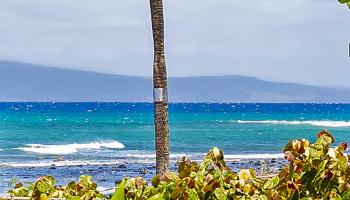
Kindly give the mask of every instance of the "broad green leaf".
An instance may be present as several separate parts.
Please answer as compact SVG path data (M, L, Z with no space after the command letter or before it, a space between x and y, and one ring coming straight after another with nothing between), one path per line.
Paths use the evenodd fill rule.
M250 186L252 185L247 184L245 186L244 184L243 191L243 192L248 194L249 193L250 193L252 187Z
M37 183L36 187L40 193L45 193L50 190L50 186L47 182L41 181Z
M263 187L263 189L268 190L270 190L276 187L279 183L279 181L280 181L278 176L275 177L270 179L266 182L265 183Z
M68 199L66 200L80 200L80 196L70 196L66 198Z
M344 157L340 157L339 160L338 165L339 169L344 170L348 167L347 164L347 159Z
M216 188L214 192L214 196L215 195L217 199L222 200L223 200L227 199L227 195L225 193L223 188Z
M41 194L40 196L40 200L48 200L48 196L45 194Z
M192 189L188 191L189 199L192 200L196 200L200 199L197 193L194 189Z
M149 200L164 200L164 197L163 199L162 194L157 194L153 196L148 199Z
M113 195L111 199L112 200L125 200L125 185L126 179L123 179L122 181L117 188L115 193Z
M345 192L344 192L341 197L343 199L341 200L346 200L350 199L350 190L349 190Z
M239 175L239 179L243 181L246 181L250 179L251 178L251 174L249 169L242 169L241 171L240 169Z

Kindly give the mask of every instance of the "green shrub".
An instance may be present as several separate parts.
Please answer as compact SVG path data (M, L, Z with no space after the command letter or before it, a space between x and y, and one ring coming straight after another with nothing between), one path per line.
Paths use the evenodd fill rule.
M350 199L350 181L349 156L345 156L344 152L348 145L344 143L334 148L330 146L335 142L334 138L331 134L324 130L318 134L318 139L313 145L306 139L290 141L284 148L285 157L289 162L289 167L283 168L278 175L269 179L261 179L257 178L255 171L251 169L241 169L238 174L234 173L226 166L222 151L217 148L211 149L200 165L183 158L179 163L178 173L169 172L163 175L158 175L153 178L152 185L148 187L146 182L139 178L125 179L116 192L112 199L114 200L135 199L218 199L262 199Z
M12 197L30 197L35 200L46 200L50 198L62 198L74 200L79 199L85 200L94 199L101 199L104 197L97 190L97 183L93 182L91 176L81 176L78 183L73 181L66 186L55 186L55 179L50 176L44 176L46 177L41 177L35 182L27 187L25 187L20 183L16 184L15 188L9 191L8 194Z
M284 148L285 158L289 161L289 165L282 169L279 174L269 179L258 178L254 169L242 169L237 173L232 172L226 164L224 160L223 152L217 148L212 148L208 153L201 164L196 163L184 158L178 162L178 172L169 172L162 175L156 175L152 180L150 184L141 178L126 178L120 183L111 199L114 200L142 200L146 199L157 200L179 199L202 200L211 199L215 200L230 199L245 199L264 200L271 199L275 200L280 199L285 200L303 199L307 200L312 199L350 199L350 173L349 162L350 156L343 154L347 148L347 144L343 143L336 147L332 147L335 141L333 136L328 132L324 130L318 134L316 142L312 144L307 140L303 139L290 141ZM28 187L25 187L21 184L17 184L14 189L9 191L10 196L22 196L31 197L34 199L61 198L74 199L98 199L103 198L96 189L96 183L92 182L91 177L85 176L81 176L79 183L71 182L68 186L60 187L54 186L55 180L51 177L43 177Z

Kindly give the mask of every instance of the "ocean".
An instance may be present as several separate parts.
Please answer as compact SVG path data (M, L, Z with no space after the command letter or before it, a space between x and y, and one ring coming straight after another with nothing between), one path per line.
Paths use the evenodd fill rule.
M59 178L62 183L76 178L82 174L92 175L106 187L113 187L115 181L125 176L141 174L150 171L149 176L153 175L155 158L154 146L153 103L26 103L0 103L0 192L4 193L12 179L20 181L31 181L40 176L47 174L52 174ZM173 164L183 156L194 160L201 160L207 151L212 147L216 146L224 150L226 160L250 159L254 160L265 159L283 159L282 148L290 139L306 138L314 142L317 133L323 129L327 129L334 134L337 143L350 141L350 104L270 104L194 103L175 103L169 105L169 117L171 140L171 160ZM119 163L125 163L127 168L115 166Z

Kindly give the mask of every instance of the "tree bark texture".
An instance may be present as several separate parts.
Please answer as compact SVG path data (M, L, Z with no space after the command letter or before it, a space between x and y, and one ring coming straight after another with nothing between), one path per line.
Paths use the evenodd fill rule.
M169 167L169 138L168 115L167 85L167 75L165 59L164 50L164 29L163 8L163 4L162 0L150 0L151 15L154 46L154 54L153 75L154 97L154 115L155 131L156 153L156 174L162 174L168 171Z

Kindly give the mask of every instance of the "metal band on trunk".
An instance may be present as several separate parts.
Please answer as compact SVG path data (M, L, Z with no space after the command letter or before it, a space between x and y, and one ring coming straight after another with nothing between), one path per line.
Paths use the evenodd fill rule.
M153 94L154 100L154 102L167 102L168 100L168 93L166 89L162 88L154 88Z

